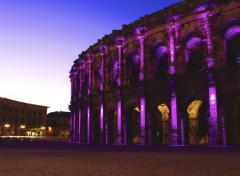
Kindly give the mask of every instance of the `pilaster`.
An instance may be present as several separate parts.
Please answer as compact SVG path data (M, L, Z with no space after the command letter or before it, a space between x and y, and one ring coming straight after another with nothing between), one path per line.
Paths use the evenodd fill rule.
M141 84L139 88L140 96L140 127L141 131L140 138L140 144L146 144L146 104L145 99L146 101L145 89L144 84ZM138 38L140 46L140 66L139 81L144 81L145 75L145 71L144 62L145 56L144 52L145 48L144 47L144 43L146 35L146 27L140 27L136 29L137 38Z

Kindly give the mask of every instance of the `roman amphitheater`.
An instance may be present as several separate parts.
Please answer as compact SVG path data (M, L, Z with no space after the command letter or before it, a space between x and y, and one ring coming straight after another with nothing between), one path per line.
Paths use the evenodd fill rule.
M131 144L147 145L151 144L172 145L209 145L213 146L240 145L240 4L239 0L184 0L184 1L148 15L142 17L128 25L123 25L121 30L113 30L111 34L104 36L82 53L74 62L70 72L71 88L71 101L69 107L71 114L71 143L83 143L116 144L120 145Z

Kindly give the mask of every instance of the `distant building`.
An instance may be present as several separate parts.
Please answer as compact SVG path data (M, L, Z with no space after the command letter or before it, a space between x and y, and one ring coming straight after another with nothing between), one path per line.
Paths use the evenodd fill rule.
M66 138L70 136L70 112L56 111L57 112L52 112L47 115L47 135L50 136L66 137Z
M46 135L46 124L47 106L36 105L23 102L21 102L9 99L0 97L0 135L3 136L11 136L9 135L17 136L21 135L22 136L42 136Z
M80 54L74 62L70 72L71 86L71 100L69 108L71 112L71 142L78 143L123 144L138 144L207 145L215 146L220 145L240 145L240 0L184 0L183 1L151 14L146 15L127 25L123 25L121 30L113 30L111 34L105 36Z

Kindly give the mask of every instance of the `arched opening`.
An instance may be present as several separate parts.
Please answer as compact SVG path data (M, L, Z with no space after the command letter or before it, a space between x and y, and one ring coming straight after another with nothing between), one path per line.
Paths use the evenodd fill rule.
M133 107L128 108L126 115L127 114L126 126L127 125L126 129L127 139L127 144L139 144L140 142L140 135L141 131L140 124L140 111L139 107L135 106L131 106Z
M225 121L227 140L227 144L230 145L240 145L240 95L236 96L230 96L229 100L227 101L225 109L226 109L225 116Z
M108 129L108 142L109 144L113 144L117 143L117 111L115 110L110 110L108 113L108 117L107 115L108 119L107 123Z
M94 110L91 117L92 117L92 139L93 143L100 143L100 134L101 136L100 131L100 110Z
M140 57L135 51L131 51L128 56L127 61L127 74L130 84L137 84L139 81L140 65Z
M155 108L152 120L152 143L155 144L169 144L170 142L169 135L170 131L169 126L169 109L167 105L165 104L161 104L156 107L158 108Z
M188 131L189 139L188 137L189 143L190 144L194 145L199 144L207 144L208 142L208 136L207 134L208 130L207 123L207 119L205 107L202 101L200 100L193 100L189 105L187 109L188 117Z
M240 24L229 27L225 32L224 35L225 45L226 57L226 61L227 65L231 65L240 64Z
M202 67L203 56L204 52L203 47L203 42L201 38L200 37L196 37L192 36L186 43L185 46L185 50L187 63L186 68L186 72L193 72L200 71Z
M168 63L169 55L169 51L166 45L161 41L159 42L153 46L151 53L153 60L153 69L154 67L153 74L153 78L156 79L162 78L167 76L169 68L169 61Z

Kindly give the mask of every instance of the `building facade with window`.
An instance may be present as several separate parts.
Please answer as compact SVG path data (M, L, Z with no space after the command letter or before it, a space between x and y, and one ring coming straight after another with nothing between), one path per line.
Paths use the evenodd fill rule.
M46 126L47 106L43 106L26 103L0 97L0 135L3 136L42 136L46 135Z
M47 136L53 136L65 138L69 138L70 134L70 112L59 111L55 111L47 114L47 126L46 124L47 130Z
M71 101L69 107L71 111L71 141L79 143L122 144L144 144L201 145L240 145L240 38L240 2L236 0L184 0L184 1L143 17L128 25L123 25L121 30L113 30L111 34L105 36L79 55L79 58L75 60L70 72L71 88Z

